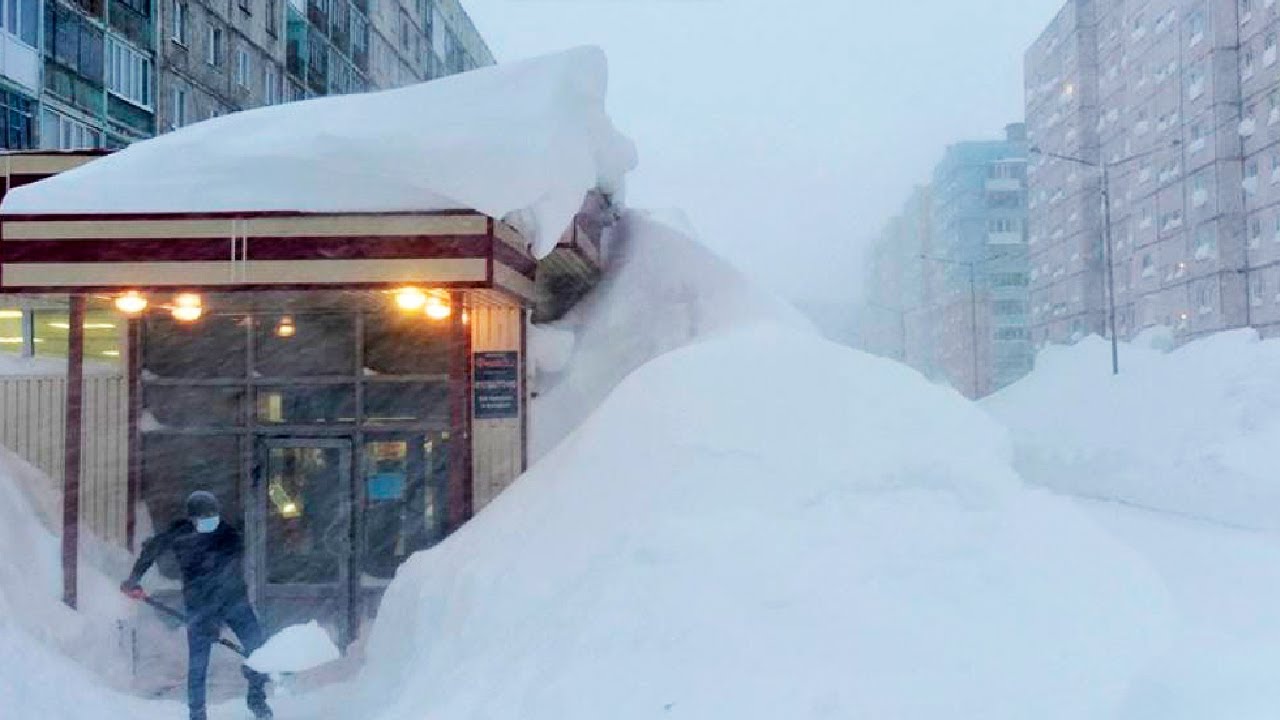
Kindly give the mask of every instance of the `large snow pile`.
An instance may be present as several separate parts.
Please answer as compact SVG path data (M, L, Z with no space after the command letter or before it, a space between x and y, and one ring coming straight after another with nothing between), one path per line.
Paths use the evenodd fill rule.
M664 353L729 328L764 324L806 329L813 327L794 307L748 283L742 275L699 243L690 241L694 234L683 214L676 211L625 212L614 233L610 253L613 270L596 290L553 327L539 327L529 339L539 393L532 415L531 437L534 457L542 456L583 421L621 380L644 363Z
M61 603L61 580L58 539L46 526L43 518L52 499L46 497L49 480L0 446L0 709L0 716L79 720L88 717L140 717L144 706L174 714L178 709L161 702L149 704L105 688L103 684L122 686L128 683L129 659L120 641L116 621L126 615L123 599L112 580L87 563L80 568L81 612L74 612Z
M1019 483L1005 435L980 409L901 366L826 342L811 331L769 316L738 281L677 231L637 221L631 243L657 242L677 254L659 269L711 315L759 318L759 322L726 322L632 371L576 430L459 533L406 563L386 595L368 647L369 665L347 699L363 719L418 720L425 718L617 719L667 717L740 720L788 718L1105 718L1126 701L1130 681L1158 647L1166 625L1166 596L1145 565L1091 524L1069 503ZM581 336L636 337L634 346L664 347L643 334L663 324L628 305L645 301L624 291L645 278L618 278L596 301L596 313ZM603 361L586 357L583 343L576 359L588 373ZM657 269L637 261L622 268L625 275ZM748 303L737 308L713 306L716 297Z
M1280 445L1280 340L1261 340L1253 329L1207 336L1170 352L1167 335L1154 332L1121 347L1121 375L1111 376L1109 343L1096 336L1071 347L1054 347L1042 353L1033 374L984 402L986 409L1010 428L1015 441L1018 467L1028 479L1071 494L1119 500L1146 507L1210 519L1226 524L1273 530L1280 529L1280 488L1276 452Z
M285 210L327 212L474 209L494 217L511 219L525 231L540 256L550 251L591 189L617 192L636 161L635 147L615 129L605 110L607 59L598 48L580 48L528 61L484 68L418 85L378 93L328 97L241 112L205 121L140 143L75 170L14 191L4 198L3 213L264 211Z

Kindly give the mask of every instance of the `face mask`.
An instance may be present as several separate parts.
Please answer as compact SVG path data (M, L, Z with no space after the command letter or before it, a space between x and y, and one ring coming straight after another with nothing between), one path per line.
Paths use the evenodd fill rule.
M214 531L218 528L220 520L219 516L204 517L195 519L195 526L198 533L206 534Z

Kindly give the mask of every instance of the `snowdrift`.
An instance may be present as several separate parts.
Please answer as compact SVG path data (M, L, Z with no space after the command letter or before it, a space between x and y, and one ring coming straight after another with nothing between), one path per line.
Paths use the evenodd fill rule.
M0 209L4 213L80 213L270 211L354 212L471 209L509 220L524 230L539 256L549 253L591 189L621 192L624 175L636 165L635 146L615 129L605 109L608 75L606 58L600 49L585 47L531 60L481 69L404 88L376 93L326 97L240 112L198 123L134 145L77 169L10 192Z
M673 717L740 720L790 718L1110 718L1127 697L1130 681L1160 644L1167 625L1165 594L1145 566L1064 501L1019 483L1006 436L980 409L901 366L832 344L784 321L734 322L767 305L679 232L632 217L633 262L596 299L566 381L608 394L598 408L509 490L445 543L408 561L386 595L368 647L369 665L346 697L361 717L394 720L477 718L583 720ZM667 286L688 288L690 304L727 321L656 341L645 333L669 327L632 290L652 282L658 268ZM608 392L609 355L591 358L591 338L635 338L617 354L629 361L685 341L634 370ZM670 263L645 263L641 246L651 241L676 254Z
M1034 373L984 402L985 408L1011 430L1017 450L1017 463L1025 478L1064 493L1116 500L1248 528L1280 530L1280 484L1277 480L1276 450L1280 447L1280 339L1260 340L1255 330L1240 330L1206 337L1169 352L1168 333L1152 332L1121 348L1121 375L1111 376L1109 343L1095 336L1071 347L1053 347L1040 354Z

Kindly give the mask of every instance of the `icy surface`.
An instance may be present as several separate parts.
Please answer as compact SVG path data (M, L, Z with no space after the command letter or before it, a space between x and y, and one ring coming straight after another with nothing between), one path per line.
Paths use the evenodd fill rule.
M636 334L627 360L658 352L610 389L597 375L590 384L607 396L594 412L501 497L441 546L411 558L389 589L371 637L365 674L347 697L377 720L436 718L733 718L1112 718L1129 697L1132 681L1166 638L1168 600L1155 576L1137 556L1096 528L1071 503L1023 486L1013 471L1007 437L980 409L900 366L823 341L808 329L755 310L770 306L713 261L673 229L632 227L635 247L654 241L677 254L663 269L709 317L751 318L653 342L642 331L670 326L629 307L648 278L619 277L597 297L580 337ZM580 344L574 361L596 374L605 363ZM646 273L646 264L633 261L620 274ZM714 297L749 303L741 307L719 306Z
M625 174L637 164L634 146L615 129L605 109L607 62L600 49L586 47L523 62L485 68L397 90L322 98L241 112L211 119L134 145L80 168L11 192L0 207L2 213L259 211L284 210L327 212L474 209L496 218L509 217L525 230L539 257L550 251L591 189L620 193Z
M1121 500L1140 506L1212 520L1227 525L1280 531L1280 485L1276 453L1280 445L1280 339L1260 340L1254 330L1239 330L1206 337L1171 352L1168 332L1152 332L1120 348L1122 374L1112 377L1109 343L1094 336L1072 347L1053 347L1039 355L1035 372L984 402L985 408L1013 431L1019 468L1027 479L1075 495Z
M246 660L246 664L261 673L293 673L305 671L339 659L340 652L326 631L315 620L308 623L286 627L273 636Z

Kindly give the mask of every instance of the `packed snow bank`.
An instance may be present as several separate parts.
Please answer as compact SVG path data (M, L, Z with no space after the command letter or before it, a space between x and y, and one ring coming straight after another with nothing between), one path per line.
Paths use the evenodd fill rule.
M748 283L741 274L696 240L687 220L677 211L650 212L630 211L623 214L614 236L609 273L597 289L552 328L541 328L530 337L531 354L535 359L537 398L532 413L531 440L533 457L541 457L587 417L619 382L638 367L664 353L728 329L764 324L806 329L813 327L802 314L780 299Z
M1105 718L1126 701L1131 680L1161 643L1167 624L1167 598L1148 568L1065 501L1022 486L1012 469L1007 437L980 409L896 364L832 344L785 322L727 322L716 332L681 335L685 344L630 372L579 428L457 534L407 562L386 594L368 646L369 665L348 697L353 717L399 720L473 718L582 720L670 717L742 720L788 718ZM650 241L666 245L670 262L630 263L622 275L660 271L694 291L748 305L720 306L701 296L706 314L756 319L763 305L746 287L714 287L737 279L710 264L684 266L681 258L707 257L676 232L649 224L631 237L636 249ZM626 292L654 279L619 276L600 296L583 339L644 315L630 304L667 301ZM670 342L666 321L633 327L660 337L635 337L628 359ZM580 346L575 362L606 365Z
M262 673L295 673L305 671L339 659L340 652L328 634L315 620L308 623L286 627L270 638L266 643L247 658L245 664Z
M9 193L0 211L8 213L261 211L284 210L325 212L474 209L494 217L509 217L524 230L540 256L550 251L591 189L620 192L625 174L637 164L634 146L615 129L605 109L608 75L606 57L598 48L579 48L536 59L478 70L396 90L322 98L240 112L198 123L134 145L80 168Z
M1277 480L1276 450L1280 447L1280 339L1261 341L1254 330L1240 330L1206 337L1172 351L1165 333L1152 333L1121 347L1121 375L1111 376L1109 343L1095 336L1071 347L1053 347L1040 354L1034 373L984 402L985 408L1010 429L1016 444L1018 465L1025 478L1062 492L1121 501L1247 527L1280 530L1280 484Z

